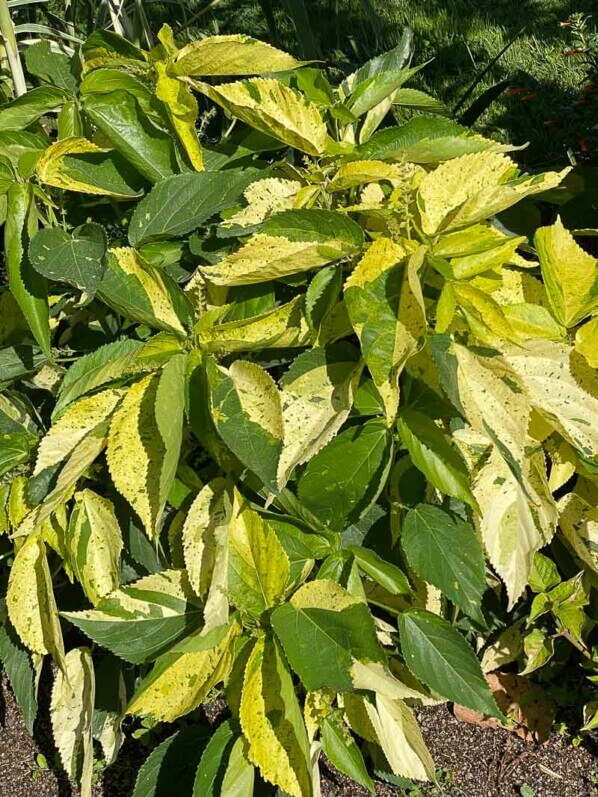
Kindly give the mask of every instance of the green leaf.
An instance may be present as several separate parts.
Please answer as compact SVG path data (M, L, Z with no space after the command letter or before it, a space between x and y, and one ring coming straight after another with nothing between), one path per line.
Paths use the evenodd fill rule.
M323 751L335 767L350 778L366 788L372 794L376 795L376 788L368 773L361 753L350 732L331 717L324 719L321 732L321 739Z
M29 246L29 258L34 268L42 275L57 282L66 282L93 295L101 281L105 269L104 256L106 252L107 243L105 231L99 224L88 223L74 229L71 234L58 227L50 227L39 231L32 239Z
M356 150L359 158L366 158L417 163L439 163L468 153L481 151L491 148L495 149L500 146L490 140L474 134L468 129L445 117L418 116L399 127L388 127L374 134L367 143L363 144Z
M179 459L182 439L184 407L184 389L186 354L180 354L171 358L159 373L148 375L130 387L110 426L106 456L111 477L117 489L131 505L141 519L150 540L157 540L161 516L174 480Z
M15 183L8 190L7 216L4 230L5 260L10 291L18 303L36 340L46 357L50 358L50 330L46 280L32 266L27 254L28 244L31 237L37 230L37 214L31 184Z
M30 74L34 75L51 84L66 91L72 91L76 88L77 80L72 60L62 52L56 52L51 49L49 41L40 41L25 48L25 59L27 70Z
M402 652L407 666L417 678L440 695L459 704L504 721L504 717L496 705L474 652L465 640L447 621L436 615L424 610L411 609L398 615L398 623Z
M372 550L359 546L350 546L349 549L353 555L360 569L373 580L379 584L389 593L395 595L411 595L412 591L408 579L401 569L394 564L385 560Z
M279 644L276 639L261 636L255 644L246 665L240 707L240 720L244 735L247 740L249 760L258 767L263 778L277 786L291 797L311 797L313 792L308 738L292 680Z
M204 750L196 772L193 791L193 797L219 797L222 793L222 785L224 780L233 746L239 737L240 729L236 720L229 717L213 733Z
M201 268L204 275L215 284L228 285L239 285L259 283L317 268L358 252L363 243L363 233L360 227L345 214L321 209L284 210L268 218L262 225L259 233L251 237L238 251L226 256L215 265Z
M432 505L420 504L406 514L401 535L401 544L411 568L424 580L440 589L451 601L461 607L464 612L480 622L484 622L481 606L482 596L486 588L484 553L473 526Z
M73 612L64 612L63 616L99 645L106 648L124 660L137 664L148 662L167 649L180 637L198 626L202 619L202 613L193 596L183 571L170 570L147 576L114 592L102 599L95 609Z
M6 382L17 379L36 370L48 361L48 357L44 354L36 347L25 345L18 345L16 346L11 346L0 349L0 366L1 380Z
M357 86L347 101L347 105L355 116L359 117L391 96L396 102L395 92L411 77L423 67L419 66L403 69L393 69L383 70L359 82Z
M437 489L475 507L475 501L469 486L469 474L465 463L460 455L450 444L438 425L426 415L410 408L403 408L397 420L397 427L402 443L407 449L414 464Z
M83 102L84 109L92 121L108 138L114 146L137 171L152 183L181 171L172 134L158 127L144 112L136 97L123 90L117 90L103 94L95 93L85 95Z
M356 522L376 499L385 485L392 457L392 437L382 419L372 419L343 431L311 459L298 481L297 489L299 500L325 524L337 531L342 531L346 526Z
M298 590L288 602L274 610L271 617L274 630L281 642L291 666L307 689L312 690L328 688L338 691L351 691L354 687L351 669L355 661L384 662L384 655L377 640L373 620L366 604L331 580L320 579L306 584Z
M228 593L232 602L242 613L246 613L256 619L281 599L288 581L290 570L289 560L273 529L266 524L258 513L249 508L236 490L231 519L228 529Z
M140 684L127 708L127 713L139 715L150 715L158 720L170 722L196 709L214 687L228 677L232 665L235 640L241 630L239 622L235 619L230 623L213 629L207 633L199 630L186 637L158 658L153 668Z
M55 87L43 86L31 89L21 96L4 105L0 106L0 131L23 130L42 116L59 108L67 97L63 90Z
M207 171L198 173L178 174L160 181L136 207L130 222L128 236L132 245L139 246L149 241L176 238L191 232L216 214L237 204L239 198L243 192L256 177L256 171L252 169L215 172Z
M29 459L30 447L29 439L25 434L17 433L11 434L0 434L0 476L4 475L17 465Z
M277 470L283 443L284 431L280 396L276 385L268 373L257 365L246 361L238 360L232 364L228 370L216 366L213 360L209 360L207 370L210 389L210 401L213 420L219 434L232 452L259 477L269 490L277 490Z
M27 730L32 736L34 723L37 713L37 699L36 674L29 654L10 626L0 624L0 661L9 680L11 688L19 704Z
M171 797L173 785L176 781L176 792L183 797L191 797L195 774L199 759L211 735L210 728L196 724L181 729L163 741L153 750L139 770L132 797Z

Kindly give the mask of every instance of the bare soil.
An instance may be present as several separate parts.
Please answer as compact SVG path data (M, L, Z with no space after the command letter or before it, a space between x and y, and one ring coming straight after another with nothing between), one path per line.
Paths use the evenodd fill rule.
M455 720L447 705L418 710L418 719L441 776L438 785L422 786L420 792L411 792L416 797L522 797L521 787L529 786L534 797L598 797L598 764L596 739L590 737L584 746L575 747L565 738L555 735L542 745L524 741L507 730L485 728ZM42 704L33 739L28 735L13 697L4 679L0 692L0 797L78 797L78 792L60 771L53 746L46 706ZM94 797L131 797L139 767L148 753L140 744L129 741L122 749L117 763L100 774L94 788ZM322 764L322 797L368 797L367 791L340 774L326 760ZM382 782L377 782L378 797L402 797L410 792ZM40 752L44 755L49 765L48 769L39 768L35 758Z

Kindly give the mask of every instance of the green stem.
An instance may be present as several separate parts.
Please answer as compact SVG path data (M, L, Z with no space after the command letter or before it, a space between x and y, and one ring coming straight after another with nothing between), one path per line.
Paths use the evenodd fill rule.
M10 13L7 0L0 0L0 32L5 48L7 58L13 81L14 88L14 92L17 97L21 96L27 92L26 81L19 53L14 27Z

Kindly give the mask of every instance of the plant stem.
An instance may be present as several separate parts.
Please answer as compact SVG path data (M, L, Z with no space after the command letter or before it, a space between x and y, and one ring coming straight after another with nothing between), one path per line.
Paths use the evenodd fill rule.
M0 31L5 47L7 58L13 81L14 91L16 97L21 96L27 92L26 81L19 53L14 27L10 13L7 0L0 0Z

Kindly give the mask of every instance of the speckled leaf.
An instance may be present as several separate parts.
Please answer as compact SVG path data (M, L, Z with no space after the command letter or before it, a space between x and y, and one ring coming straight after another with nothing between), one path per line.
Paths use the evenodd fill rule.
M244 735L249 744L248 757L253 764L258 767L263 778L278 787L292 797L309 797L313 794L308 739L300 708L295 693L292 678L277 639L262 636L256 643L246 665L240 708L240 720Z
M60 668L64 668L64 647L58 612L53 592L52 581L47 559L45 545L39 534L34 534L25 541L16 554L10 573L6 600L9 617L21 640L32 652L44 655L50 653Z
M404 278L404 262L408 254L402 247L387 238L381 237L373 243L345 283L344 294L349 317L360 342L365 361L384 402L388 422L393 423L399 400L398 377L407 359L416 351L416 342L411 333L398 318Z
M122 536L112 503L87 488L76 495L76 503L70 518L67 540L74 572L89 600L95 605L105 596L119 587L120 557L123 546Z
M184 639L159 658L150 672L144 679L136 691L127 709L128 714L149 715L161 721L171 722L197 708L214 686L227 678L233 659L233 643L241 629L237 620L232 620L229 624L217 627L205 635L198 631Z
M158 76L156 87L156 95L164 104L171 122L192 166L198 171L203 170L203 158L196 125L198 114L198 102L184 82L168 75L164 64L157 62L155 66Z
M54 741L69 779L79 782L82 797L91 797L93 770L93 751L92 726L95 689L94 671L90 651L83 647L70 650L65 659L66 667L64 673L60 672L56 674L51 696L50 715Z
M284 443L278 467L278 485L283 488L296 465L307 461L329 442L338 431L348 416L352 405L353 393L356 388L362 368L357 350L349 344L341 343L300 354L280 381L284 432Z
M358 252L363 242L363 234L359 226L344 214L322 209L284 210L268 218L262 225L259 233L255 234L238 250L226 256L214 265L201 268L204 276L217 285L239 285L259 283L314 269Z

